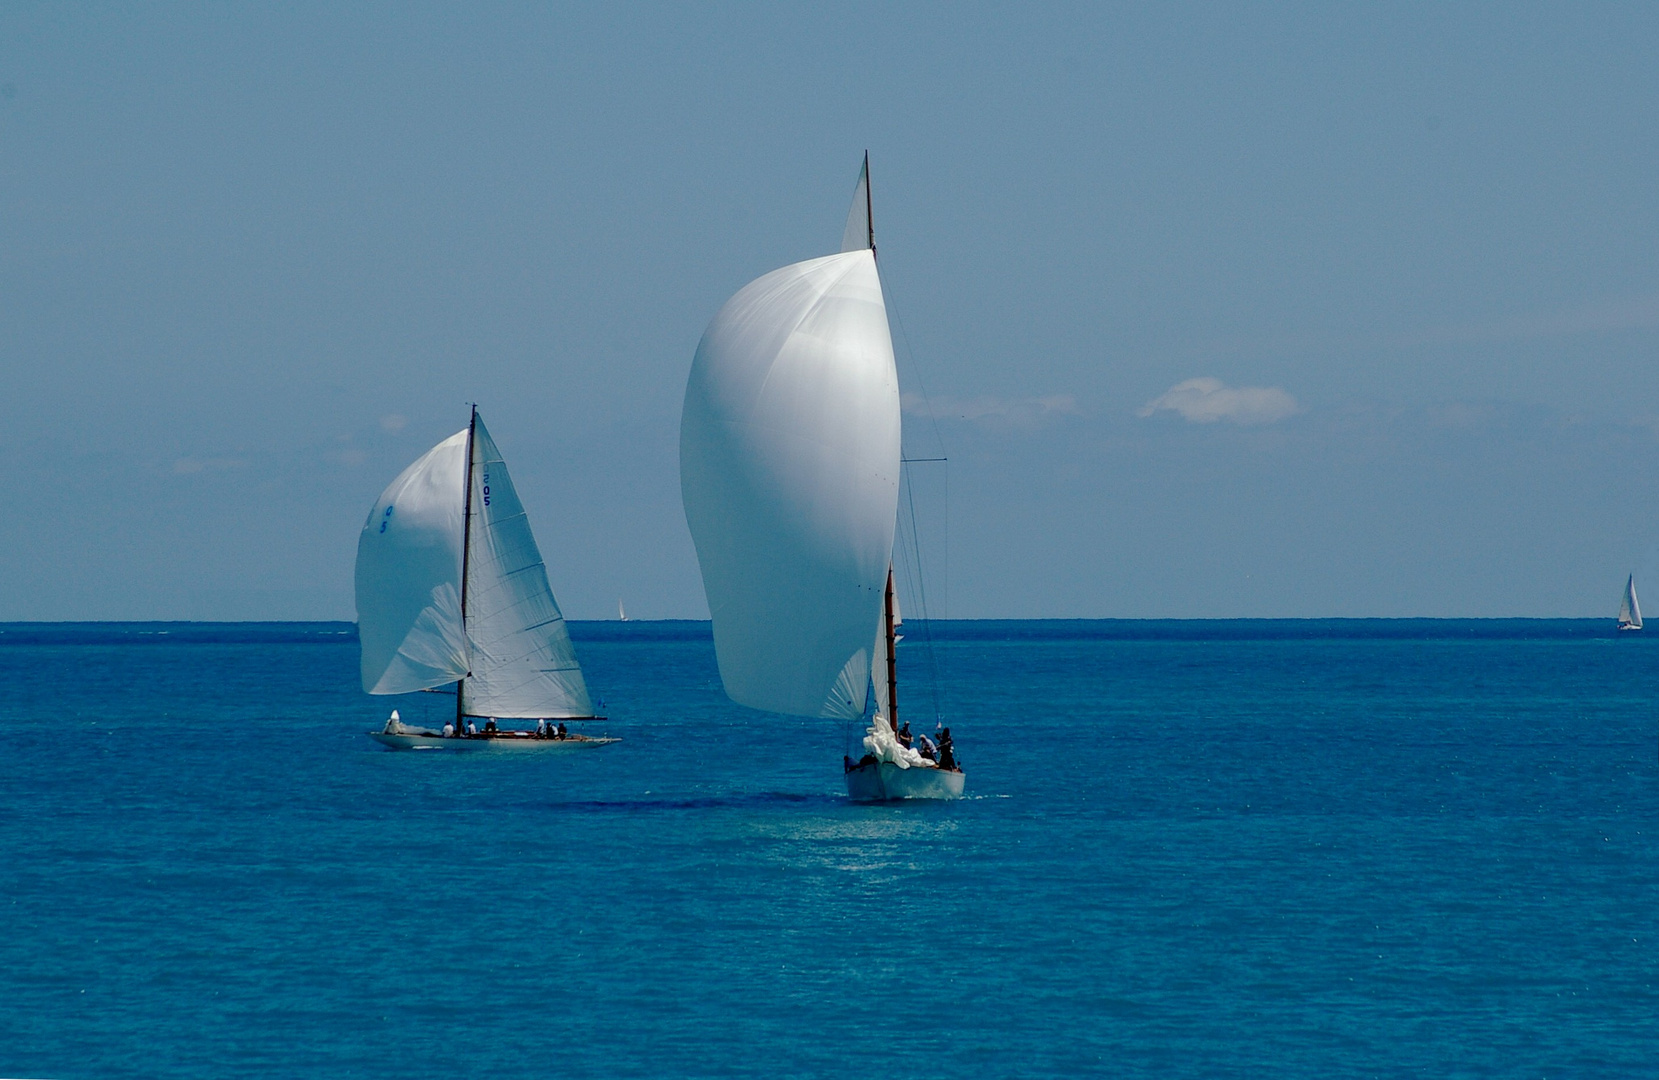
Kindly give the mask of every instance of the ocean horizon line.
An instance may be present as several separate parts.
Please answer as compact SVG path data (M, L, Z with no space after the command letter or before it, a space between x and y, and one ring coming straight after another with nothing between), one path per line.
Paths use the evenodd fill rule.
M1194 640L1399 639L1536 639L1641 637L1620 633L1611 617L1343 617L1135 618L1003 618L907 620L910 641ZM0 622L0 645L199 644L342 644L358 640L355 622L340 620L21 620ZM574 641L611 642L712 639L712 622L707 619L566 620Z

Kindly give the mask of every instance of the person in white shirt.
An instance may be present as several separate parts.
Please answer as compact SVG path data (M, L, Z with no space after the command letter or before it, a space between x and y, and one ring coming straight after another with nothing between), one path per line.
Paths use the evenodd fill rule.
M475 720L468 719L467 724L467 733L469 737L477 736L478 732Z
M447 738L454 737L455 733L455 726L450 723L445 723L442 732L443 736Z
M547 723L545 719L538 719L536 730L536 734L537 738L545 738L547 734Z

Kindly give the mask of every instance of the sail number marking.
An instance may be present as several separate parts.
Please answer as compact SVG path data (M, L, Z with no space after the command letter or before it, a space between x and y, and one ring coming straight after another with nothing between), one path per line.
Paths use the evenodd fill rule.
M385 509L383 518L380 525L379 532L382 533L386 532L394 507L389 504Z
M489 506L491 502L490 495L491 494L489 473L486 470L483 474L482 479L482 494L484 506Z

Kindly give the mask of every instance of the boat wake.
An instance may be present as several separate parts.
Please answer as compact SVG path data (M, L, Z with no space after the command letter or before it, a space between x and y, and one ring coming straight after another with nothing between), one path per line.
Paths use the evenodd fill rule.
M845 806L845 799L827 794L807 794L784 792L760 792L713 796L586 800L536 804L547 809L584 813L631 813L647 811L670 812L717 809L756 809L780 806L821 806L828 808Z

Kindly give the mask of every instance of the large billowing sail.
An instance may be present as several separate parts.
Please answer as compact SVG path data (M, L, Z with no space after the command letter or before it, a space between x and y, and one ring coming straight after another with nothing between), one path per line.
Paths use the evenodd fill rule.
M682 495L709 602L720 671L729 697L744 705L782 713L857 718L865 707L895 527L900 459L900 407L893 351L874 253L866 246L784 267L745 286L715 316L698 347L687 388L681 431Z
M466 629L472 657L471 673L463 685L463 708L469 714L505 718L590 716L594 713L564 620L553 595L536 542L501 455L480 418L474 430L471 507L473 518L467 558Z
M467 431L463 430L434 447L400 474L377 500L360 535L355 574L355 588L361 650L361 683L370 694L405 694L460 679L468 670L459 591L463 537L462 492L465 484Z
M1638 630L1642 628L1642 618L1634 585L1633 574L1627 580L1627 586L1621 601L1618 622L1621 629Z

